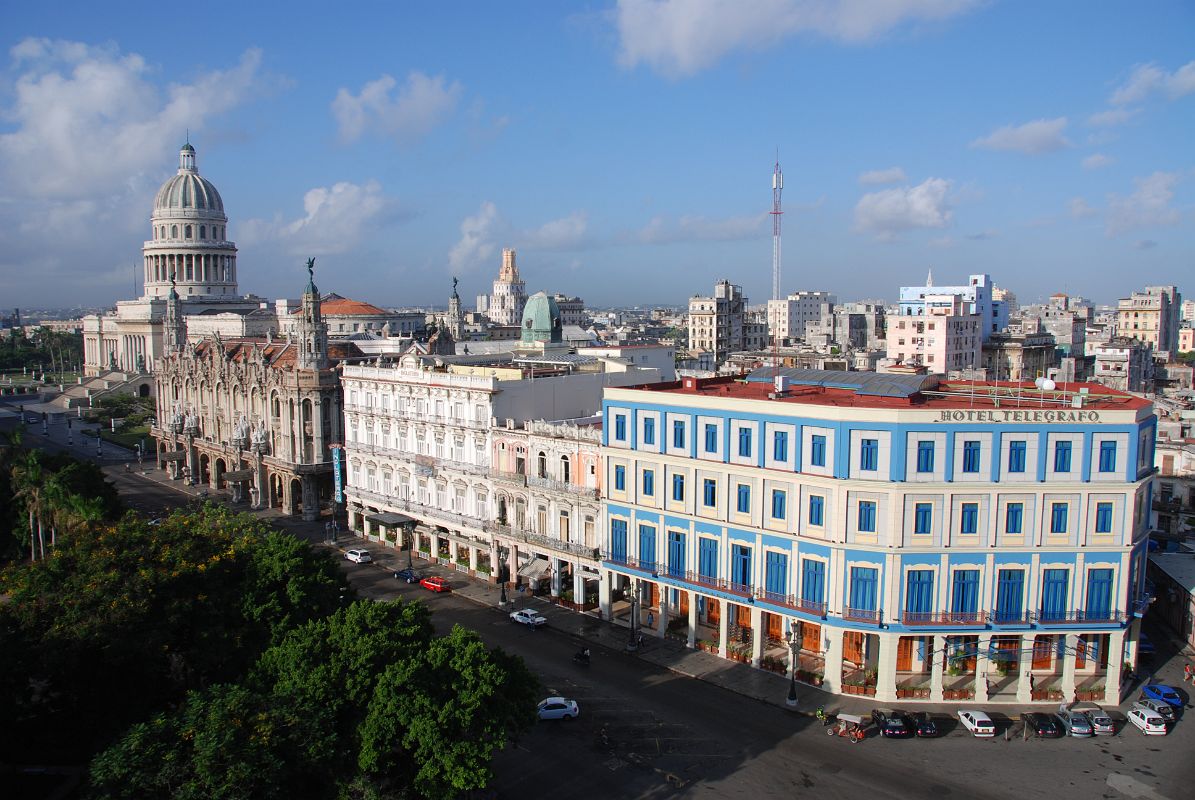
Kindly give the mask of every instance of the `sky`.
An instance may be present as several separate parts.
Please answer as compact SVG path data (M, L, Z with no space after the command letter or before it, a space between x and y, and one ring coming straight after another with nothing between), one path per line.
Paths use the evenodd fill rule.
M455 275L466 306L491 289L505 247L514 247L527 290L581 295L591 307L680 304L728 277L756 304L770 298L772 268L771 175L777 156L784 171L782 291L828 290L845 299L895 299L900 285L964 283L969 274L985 272L1027 304L1059 290L1108 303L1144 285L1183 284L1195 265L1195 9L1190 1L1088 2L1081 0L614 0L589 2L213 3L166 7L158 3L4 3L0 19L0 307L97 306L140 295L141 252L157 187L178 169L178 148L190 137L201 174L218 186L237 247L240 290L270 297L299 295L312 256L320 289L388 306L445 305Z

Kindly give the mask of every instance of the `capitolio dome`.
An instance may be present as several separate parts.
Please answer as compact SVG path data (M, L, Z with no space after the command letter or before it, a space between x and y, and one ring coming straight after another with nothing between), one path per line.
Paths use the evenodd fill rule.
M209 181L198 174L194 149L188 142L180 150L180 163L178 173L166 181L159 190L155 201L154 212L155 216L173 216L172 212L182 212L182 216L200 216L217 219L225 219L222 198L214 185Z

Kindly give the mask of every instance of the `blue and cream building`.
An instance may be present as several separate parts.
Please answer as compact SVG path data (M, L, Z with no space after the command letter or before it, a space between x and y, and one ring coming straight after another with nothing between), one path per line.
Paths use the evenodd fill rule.
M1023 702L1083 698L1120 702L1122 674L1135 660L1144 575L1156 418L1149 401L1090 384L1049 391L1013 384L948 382L936 376L767 369L741 378L697 379L604 391L602 614L641 627L646 635L684 637L688 644L780 673L791 667L790 641L796 641L797 677L836 693L874 695L879 700Z

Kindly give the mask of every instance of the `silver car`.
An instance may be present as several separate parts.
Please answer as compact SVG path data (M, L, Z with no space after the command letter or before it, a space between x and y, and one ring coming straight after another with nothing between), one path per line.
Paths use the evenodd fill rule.
M1114 735L1116 731L1114 722L1110 716L1101 710L1086 710L1082 713L1086 715L1090 723L1092 730L1095 735Z
M1163 718L1167 723L1175 721L1176 717L1174 709L1166 702L1149 698L1142 696L1134 705L1150 710Z
M1090 721L1084 713L1060 708L1059 712L1055 715L1065 731L1070 736L1080 738L1093 736L1093 730Z

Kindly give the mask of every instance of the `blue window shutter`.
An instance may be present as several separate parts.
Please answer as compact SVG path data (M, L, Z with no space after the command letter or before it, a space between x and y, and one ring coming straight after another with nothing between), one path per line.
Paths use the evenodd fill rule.
M851 567L851 608L857 610L876 611L876 568Z
M647 445L654 445L655 433L655 421L650 418L643 419L643 442Z
M732 571L731 582L743 586L749 586L751 582L751 551L749 547L737 544L732 546Z
M963 457L963 467L962 471L965 473L978 473L980 468L981 442L970 440L964 442Z
M1023 503L1009 503L1006 507L1006 522L1005 529L1008 534L1019 534L1022 532L1023 514Z
M874 439L861 439L860 458L860 470L867 471L875 471L878 467L878 440Z
M705 449L707 453L716 453L718 450L717 424L707 423L704 430L705 440Z
M1112 530L1113 514L1113 504L1109 502L1099 502L1096 508L1096 516L1095 533L1110 533Z
M824 501L822 496L815 495L810 497L809 504L809 524L819 526L824 525Z
M978 527L978 503L963 503L961 507L960 522L960 534L973 534L977 533Z
M914 534L928 534L932 533L932 503L915 503L915 517Z
M716 479L704 479L703 489L704 495L704 504L708 507L712 507L716 505L717 498Z
M1068 504L1064 503L1052 503L1050 533L1065 533L1067 529L1068 513Z
M876 528L876 505L874 501L860 501L858 511L858 530L861 532L875 532Z
M1102 473L1108 473L1115 472L1116 466L1117 444L1115 441L1104 441L1100 443L1099 463L1098 470Z
M739 513L750 513L750 486L741 483L737 488L737 504L736 508Z
M673 448L685 448L685 422L678 420L673 420Z
M766 563L765 590L776 595L787 595L788 555L769 551L766 555Z
M699 541L699 572L701 576L708 578L717 578L718 544L717 540L709 538L701 538Z
M905 611L910 614L927 614L933 611L933 570L911 570L907 573L906 582Z
M824 602L825 566L824 562L804 558L803 563L802 591L801 598L806 602L819 604Z
M673 477L672 496L674 501L684 501L684 475L675 474Z
M1001 569L998 574L996 613L997 621L1008 622L1018 620L1023 616L1024 608L1023 598L1024 584L1024 569Z
M785 519L786 493L781 490L773 490L772 495L772 517L775 519Z
M739 439L738 455L741 457L751 457L751 428L740 428L738 433Z
M1067 611L1067 586L1069 578L1069 569L1048 569L1043 571L1043 581L1042 600L1040 609L1042 618L1046 620L1057 620L1064 619Z
M615 466L614 476L615 488L621 491L625 489L625 466Z
M626 440L626 419L625 415L617 415L615 418L615 439L622 441Z
M1112 593L1113 570L1106 568L1089 570L1086 607L1086 618L1094 620L1110 619L1112 609L1111 605Z
M917 451L917 471L920 473L932 473L934 470L934 443L931 441L919 441Z
M652 470L644 470L642 480L643 486L642 490L644 495L650 496L654 495L654 474Z
M1055 443L1054 462L1054 472L1065 473L1071 471L1071 442L1067 441L1059 441Z
M610 548L612 560L621 562L625 562L627 554L627 524L625 520L611 520L611 543Z
M1008 472L1013 473L1021 473L1025 472L1027 447L1026 441L1021 440L1010 442L1008 462Z
M957 614L976 614L978 609L979 575L979 570L955 570L953 578L951 605L951 612Z
M826 439L825 435L815 434L811 438L811 465L824 468L825 464Z
M677 532L668 532L668 574L675 577L683 577L686 571L685 556L685 534Z
M645 569L655 569L656 557L656 547L655 528L644 525L640 525L639 530L639 559L641 567Z
M787 450L788 436L787 432L779 431L774 433L773 451L773 459L776 461L787 461Z

